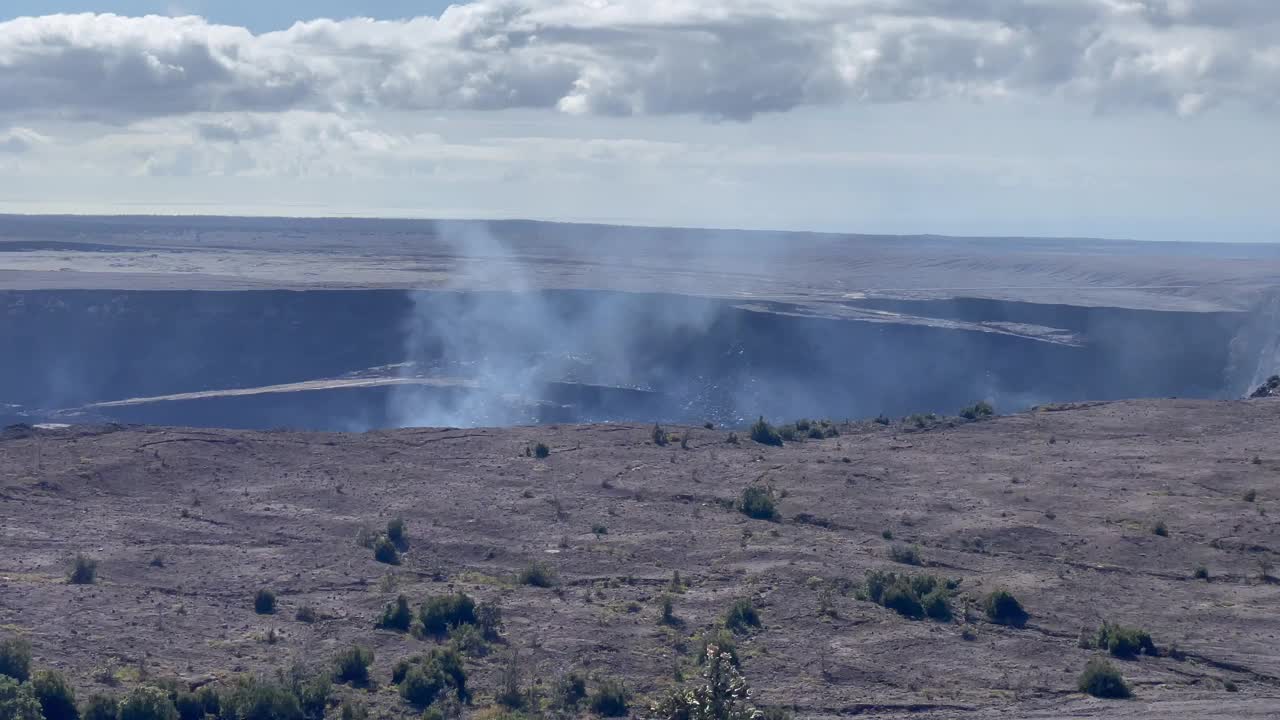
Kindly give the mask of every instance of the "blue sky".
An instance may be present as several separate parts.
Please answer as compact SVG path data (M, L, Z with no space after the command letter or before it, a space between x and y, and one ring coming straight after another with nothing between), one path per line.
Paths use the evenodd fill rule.
M447 11L441 1L221 0L124 1L5 0L0 11L0 212L507 217L675 225L905 233L1089 236L1187 240L1280 241L1280 141L1280 2L1189 3L1173 0L1116 3L1103 0L753 0L471 0ZM112 12L124 18L50 16L57 12ZM343 21L352 16L374 16L388 23Z
M380 19L399 19L424 15L437 15L451 3L441 0L249 0L121 0L117 2L105 2L90 0L6 0L0 7L0 19L57 13L106 12L134 16L152 14L167 15L188 13L202 15L213 22L243 26L257 32L285 29L299 19L365 17Z

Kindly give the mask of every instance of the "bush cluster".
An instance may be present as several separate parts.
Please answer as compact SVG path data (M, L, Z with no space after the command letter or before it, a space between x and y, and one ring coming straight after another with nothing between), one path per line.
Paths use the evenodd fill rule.
M1123 659L1130 659L1142 654L1150 656L1156 656L1158 652L1149 633L1141 629L1112 624L1104 622L1096 634L1094 640L1095 647L1107 650L1112 656Z
M409 703L420 708L427 708L448 691L453 691L460 702L466 702L470 698L466 685L467 678L460 653L454 647L433 648L429 653L415 656L401 660L393 667L392 682L398 686L400 695Z
M738 599L730 607L724 617L724 626L734 632L745 632L752 628L762 627L758 612L750 600L746 599Z
M750 428L750 436L753 441L761 444L773 446L783 446L783 439L779 433L761 416Z
M994 409L992 405L985 401L981 401L973 405L961 409L959 413L960 417L969 420L976 420L990 417L994 415Z
M890 571L870 570L867 574L863 595L866 599L911 619L918 620L928 617L940 621L949 621L952 617L949 597L958 585L958 581L947 581L932 575L914 575L900 574Z

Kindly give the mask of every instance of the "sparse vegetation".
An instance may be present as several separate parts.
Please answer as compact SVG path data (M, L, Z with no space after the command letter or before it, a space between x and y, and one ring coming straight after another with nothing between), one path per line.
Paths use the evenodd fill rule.
M923 566L924 562L919 547L915 545L895 544L889 547L888 555L891 560L898 563L915 566Z
M1206 566L1202 565L1198 565L1195 569L1193 574L1194 578L1207 581L1211 580L1210 574Z
M874 422L880 425L884 426L888 426L891 424L891 420L887 415L881 414L875 418Z
M408 540L406 526L403 519L397 518L388 522L386 534L387 538L395 545L398 550L403 551L408 548Z
M410 609L408 599L403 595L399 595L394 602L388 603L375 626L380 629L392 630L407 632L412 624L413 614Z
M116 699L103 694L93 694L84 704L80 712L80 720L118 720L118 703Z
M552 587L556 581L556 573L547 563L536 562L531 564L519 573L518 579L521 584L544 588Z
M736 600L726 613L724 617L724 626L734 632L747 632L750 628L761 628L761 622L757 611L751 601L745 598Z
M725 443L733 445L739 445L739 440L738 436L736 432L731 431L727 437Z
M254 600L254 609L257 614L265 615L274 613L276 605L276 596L270 589L261 589L257 591Z
M976 420L990 417L994 415L994 407L989 403L985 401L981 401L973 405L960 409L959 416L967 420Z
M1104 623L1096 634L1094 641L1095 647L1106 650L1114 657L1125 659L1131 659L1141 654L1156 656L1157 650L1149 633L1140 629Z
M73 561L72 567L68 576L68 582L72 584L84 585L95 583L98 565L97 561L82 554L77 554Z
M659 605L661 613L661 623L668 625L676 625L678 621L674 613L674 601L671 595L663 595L659 598Z
M625 687L620 681L613 679L605 679L598 682L595 690L591 693L588 704L591 711L602 717L622 717L627 715L629 707L629 695Z
M764 486L752 485L743 490L738 506L740 512L754 519L767 520L776 520L778 515L772 489Z
M999 624L1020 627L1025 624L1029 616L1019 601L1009 592L1003 589L998 589L986 596L983 603L984 610L988 618L993 622Z
M140 686L127 694L120 702L118 710L118 720L179 720L177 711L168 693L158 688L150 686Z
M586 678L578 672L569 672L558 676L552 687L550 699L554 709L565 715L574 716L578 708L587 695Z
M1168 528L1164 520L1158 520L1152 524L1152 532L1156 535L1162 537L1167 537L1169 533Z
M1252 503L1256 501L1257 496L1257 492L1255 489L1251 489L1246 491L1242 497L1243 501L1248 503Z
M907 575L888 571L870 570L867 575L861 597L917 621L927 617L945 622L951 619L950 596L958 583L946 581L932 575Z
M653 443L658 446L666 446L669 441L668 434L660 425L655 423L651 434Z
M336 682L358 685L366 685L369 680L368 668L374 659L373 651L361 646L353 645L338 654L334 661L334 672L333 677Z
M1099 658L1094 658L1089 661L1078 681L1078 689L1083 692L1095 697L1107 699L1123 699L1131 696L1131 691L1118 670L1108 662Z
M783 437L761 416L750 428L750 436L753 441L761 444L773 446L783 446Z
M539 459L546 459L551 453L550 447L544 443L539 442L535 445L534 452L535 457Z
M10 677L19 682L25 682L29 679L31 662L31 646L29 641L22 637L11 637L0 642L0 676Z
M374 546L374 559L379 562L390 565L399 565L401 561L400 552L388 536L383 535L376 540Z

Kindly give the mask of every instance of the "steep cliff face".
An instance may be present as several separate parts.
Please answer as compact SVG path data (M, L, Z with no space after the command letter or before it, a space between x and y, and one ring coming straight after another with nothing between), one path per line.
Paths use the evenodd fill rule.
M1006 411L1046 402L1133 397L1229 397L1242 395L1277 354L1276 325L1280 304L1274 297L1254 314L1159 312L978 300L918 301L856 301L828 307L747 304L679 296L575 291L516 293L411 293L402 291L202 292L45 291L0 293L0 407L8 420L38 411L80 410L64 417L189 425L278 426L347 430L409 425L492 425L592 421L740 421L758 415L844 417L946 412L984 397Z

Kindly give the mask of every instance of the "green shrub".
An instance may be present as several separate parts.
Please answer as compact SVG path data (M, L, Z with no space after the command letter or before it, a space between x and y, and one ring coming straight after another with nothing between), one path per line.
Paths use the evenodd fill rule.
M30 683L30 689L40 704L45 720L75 720L79 717L76 703L74 690L60 673L45 670L36 673Z
M553 707L565 714L573 715L581 703L587 696L586 679L579 673L570 671L558 677L553 685L550 698Z
M19 684L18 681L7 675L0 677L0 717L4 720L42 720L41 705L28 686Z
M545 444L540 442L535 447L535 456L540 459L546 459L551 452L549 447Z
M751 601L747 599L738 599L731 606L724 616L724 624L726 628L734 632L746 632L749 628L761 628L761 622L757 611Z
M867 599L911 619L918 620L928 617L936 620L947 621L951 619L950 597L958 582L949 582L932 575L902 575L889 571L870 570L867 574L866 581L861 594Z
M419 610L419 617L424 631L436 636L446 636L450 629L465 624L475 624L477 620L475 611L476 606L474 601L464 593L429 597Z
M984 601L984 610L989 619L994 623L1018 627L1024 625L1029 616L1018 600L1006 590L999 589L987 595Z
M1257 495L1257 491L1254 489L1249 489L1243 496L1243 500L1248 503L1252 503L1256 501Z
M1197 579L1208 581L1211 579L1210 574L1206 566L1202 565L1198 565L1194 571L1193 576Z
M407 549L408 545L408 541L405 523L403 519L397 518L388 522L386 534L389 540L401 551Z
M773 446L779 446L783 445L783 439L779 433L761 417L750 427L750 435L751 439L758 443Z
M973 405L961 409L959 414L963 418L969 420L975 420L990 417L994 414L994 409L992 405L985 401L981 401Z
M10 677L20 682L24 682L29 679L31 660L31 646L29 641L21 637L14 637L0 641L0 675Z
M628 694L624 686L620 681L613 679L606 679L599 682L590 697L588 705L591 711L602 717L622 717L628 714Z
M80 712L80 720L118 720L118 702L115 698L102 694L93 694L84 704Z
M655 424L651 433L653 444L660 446L666 446L669 441L668 434L659 424Z
M1078 681L1078 690L1098 698L1121 699L1130 697L1131 693L1121 674L1108 662L1099 658L1094 658L1089 661Z
M195 693L185 692L178 692L174 697L174 703L180 720L204 720L206 714L203 702Z
M79 553L75 558L71 569L68 576L68 581L72 584L93 584L96 580L96 574L98 565L97 561Z
M378 538L374 544L374 557L376 561L390 565L399 565L401 561L400 553L396 546L387 536L383 535Z
M178 720L177 711L168 693L158 688L150 686L141 686L128 693L120 702L118 714L119 720Z
M1125 659L1130 659L1144 653L1150 656L1157 656L1157 650L1149 633L1140 629L1104 623L1097 633L1095 640L1096 647L1107 650L1114 657Z
M425 655L420 655L397 662L393 669L392 682L398 685L401 696L407 701L419 707L431 705L442 693L451 688L455 690L458 700L465 702L469 699L466 683L467 678L460 654L453 648L437 648Z
M674 599L669 595L663 595L659 601L659 605L661 613L661 623L669 625L673 625L678 623L674 613Z
M875 418L874 422L880 425L884 426L888 426L891 424L891 420L887 415L881 414Z
M353 645L340 653L334 660L334 680L341 683L350 683L356 685L362 685L367 684L369 679L368 668L375 656L371 650L357 645Z
M758 485L750 485L742 491L739 506L740 512L754 519L767 520L776 520L778 515L772 489Z
M719 648L720 653L728 653L736 666L740 663L736 651L736 639L732 633L722 628L716 630L703 633L698 636L698 649L696 657L699 664L705 664L709 656L709 648L713 646Z
M257 677L247 676L239 679L221 703L222 717L240 720L304 720L304 714L299 699L292 690L279 683Z
M500 638L503 622L501 608L492 602L483 602L475 607L475 622L485 639L495 641Z
M527 567L519 574L518 579L521 584L544 588L552 587L556 581L556 573L549 565L539 562L535 562Z
M410 609L408 600L404 595L400 595L394 602L387 604L376 625L378 629L395 630L402 632L408 631L413 619L413 614Z
M302 605L296 610L295 619L300 622L309 623L315 623L318 619L318 614L312 606L308 605Z
M275 613L276 599L275 594L271 591L267 589L260 589L255 596L254 603L255 613L263 615Z
M486 656L489 651L489 645L480 629L475 625L463 625L450 630L450 646L465 656L477 658Z
M196 693L197 698L202 702L205 709L206 714L217 716L221 714L221 696L217 688L213 686L207 685L200 688Z
M914 545L896 544L889 547L889 558L895 562L908 565L917 566L923 566L924 562L919 547Z
M305 720L323 720L332 690L332 678L327 674L310 672L306 667L300 664L294 664L282 678L286 683L286 688L297 700Z
M1152 532L1156 535L1162 537L1167 537L1169 533L1166 523L1162 520L1157 520L1152 527Z

